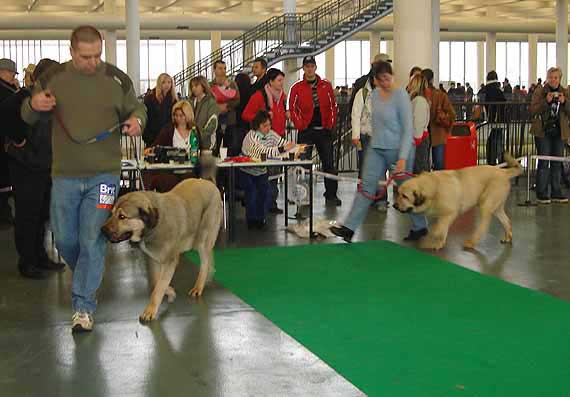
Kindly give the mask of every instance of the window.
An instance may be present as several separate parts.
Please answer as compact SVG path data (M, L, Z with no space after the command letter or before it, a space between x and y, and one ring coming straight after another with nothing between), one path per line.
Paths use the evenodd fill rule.
M334 86L351 86L360 77L368 72L370 67L370 45L369 41L362 41L348 40L340 43L335 46L335 54L334 59L335 71ZM322 68L320 74L324 75ZM324 54L322 63L324 64Z
M443 82L444 81L451 81L450 68L450 43L448 42L440 41L439 60L439 80Z
M464 42L451 42L450 49L450 80L455 82L464 83L465 73L465 65Z
M465 75L464 82L469 83L474 90L477 91L476 89L481 82L478 81L478 55L477 42L465 42L465 56L464 60L465 64Z

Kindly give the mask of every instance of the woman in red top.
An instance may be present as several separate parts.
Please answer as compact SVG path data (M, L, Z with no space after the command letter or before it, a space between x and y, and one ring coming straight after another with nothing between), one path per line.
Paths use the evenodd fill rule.
M271 116L272 128L277 134L284 137L286 129L286 120L289 119L289 112L285 110L286 95L283 90L284 74L280 69L272 68L267 71L268 83L261 89L252 94L242 114L242 119L248 122L252 121L259 110L267 110Z

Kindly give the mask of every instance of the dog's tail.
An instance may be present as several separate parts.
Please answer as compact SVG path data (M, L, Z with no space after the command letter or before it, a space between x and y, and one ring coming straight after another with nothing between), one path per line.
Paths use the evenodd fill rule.
M521 175L523 173L523 169L521 165L509 152L505 152L504 155L505 162L507 163L507 167L505 170L509 175L510 179L511 178Z

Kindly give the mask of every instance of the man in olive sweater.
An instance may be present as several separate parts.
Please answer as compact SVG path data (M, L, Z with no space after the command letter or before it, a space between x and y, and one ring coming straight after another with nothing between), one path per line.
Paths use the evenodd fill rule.
M121 161L120 135L118 129L102 139L91 142L96 137L123 122L122 131L131 136L140 135L146 121L146 111L144 105L138 102L130 78L116 67L101 61L102 47L101 34L93 27L83 26L75 29L71 36L71 61L50 69L45 75L39 77L40 87L22 106L22 118L29 124L34 124L41 117L52 117L52 140L53 148L51 210L51 223L58 250L73 271L72 292L73 323L72 328L73 332L91 331L93 326L93 314L96 308L96 293L102 280L105 260L106 241L99 230L109 215L119 190Z

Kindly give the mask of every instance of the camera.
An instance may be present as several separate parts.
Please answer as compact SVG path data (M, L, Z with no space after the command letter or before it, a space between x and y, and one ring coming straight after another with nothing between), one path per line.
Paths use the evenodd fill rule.
M169 146L162 146L158 145L153 147L151 154L145 156L145 161L149 163L169 163L172 161L176 163L183 163L187 161L188 156L186 150L182 148L173 147Z

